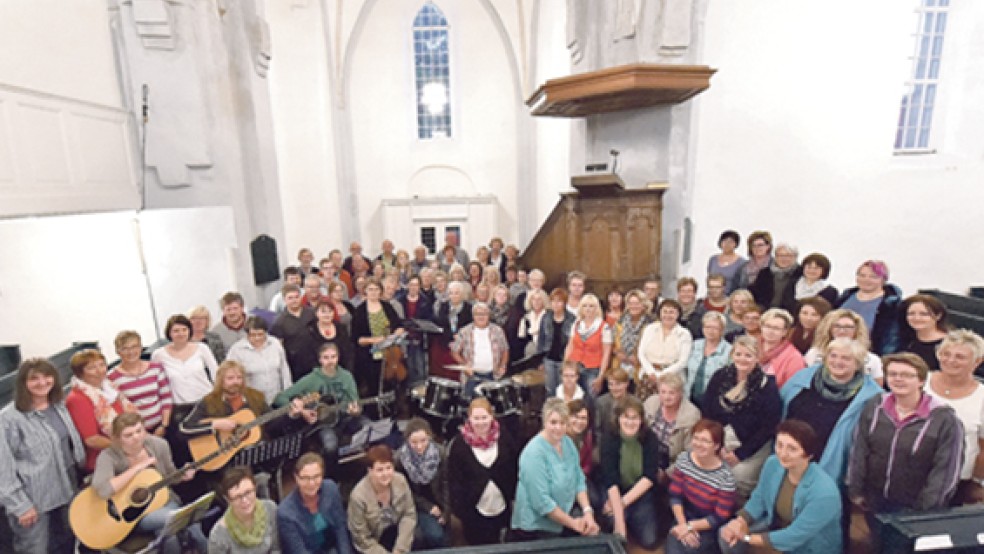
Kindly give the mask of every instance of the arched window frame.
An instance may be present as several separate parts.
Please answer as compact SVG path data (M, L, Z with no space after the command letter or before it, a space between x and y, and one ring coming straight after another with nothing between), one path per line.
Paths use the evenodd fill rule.
M452 137L450 70L450 28L442 11L433 2L427 1L415 15L412 28L412 42L415 94L414 104L416 116L418 139L425 140Z

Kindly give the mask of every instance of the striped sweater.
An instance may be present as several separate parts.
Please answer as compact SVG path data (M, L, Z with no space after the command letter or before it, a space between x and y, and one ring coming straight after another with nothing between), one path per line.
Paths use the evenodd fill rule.
M705 470L694 463L688 450L680 453L676 461L676 468L672 475L669 491L671 505L682 505L688 521L706 518L713 530L728 521L737 507L737 498L736 483L730 468L725 462L714 470Z
M107 377L125 397L133 403L145 421L145 427L152 432L162 421L162 412L172 410L172 398L170 384L164 368L159 362L151 362L146 371L137 376L128 375L115 368L107 372Z

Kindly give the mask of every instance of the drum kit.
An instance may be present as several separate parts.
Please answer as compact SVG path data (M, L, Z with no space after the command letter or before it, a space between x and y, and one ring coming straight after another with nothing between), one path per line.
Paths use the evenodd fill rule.
M544 401L544 375L542 370L531 369L503 379L484 382L475 387L475 394L486 398L494 409L497 417L518 416L525 418L537 417ZM469 400L463 397L463 385L459 381L431 375L426 382L411 389L411 397L419 412L427 418L445 437L450 438L466 415ZM464 370L463 366L452 365L444 367L451 370Z

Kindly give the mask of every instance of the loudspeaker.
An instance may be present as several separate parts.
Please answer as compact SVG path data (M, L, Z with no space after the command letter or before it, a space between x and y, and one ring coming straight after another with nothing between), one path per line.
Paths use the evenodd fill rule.
M258 235L250 244L255 285L260 285L276 281L280 278L280 273L275 239L267 235Z
M16 369L22 361L20 347L19 345L0 345L0 375L8 373Z

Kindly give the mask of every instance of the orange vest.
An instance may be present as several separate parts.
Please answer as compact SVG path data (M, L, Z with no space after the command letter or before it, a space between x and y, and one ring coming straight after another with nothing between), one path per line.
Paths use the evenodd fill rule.
M589 336L587 340L582 340L580 333L576 332L578 323L575 323L572 332L571 340L573 344L570 360L580 362L587 369L596 369L600 367L602 361L603 349L602 335L606 324L603 321L596 332Z

